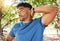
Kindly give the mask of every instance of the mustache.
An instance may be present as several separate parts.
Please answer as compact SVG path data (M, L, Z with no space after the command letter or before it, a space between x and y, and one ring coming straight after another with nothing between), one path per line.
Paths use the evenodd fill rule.
M25 14L23 15L20 14L19 16L23 17L26 16Z
M18 15L22 17L24 16L22 15Z
M23 15L20 14L19 16L24 17L22 16L27 16L25 14Z

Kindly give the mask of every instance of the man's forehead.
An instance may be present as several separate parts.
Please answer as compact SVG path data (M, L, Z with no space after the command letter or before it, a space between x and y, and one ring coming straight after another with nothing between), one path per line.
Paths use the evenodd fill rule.
M19 6L18 9L26 8L27 7Z
M30 9L30 8L22 6L19 6L18 9L21 9L25 8Z

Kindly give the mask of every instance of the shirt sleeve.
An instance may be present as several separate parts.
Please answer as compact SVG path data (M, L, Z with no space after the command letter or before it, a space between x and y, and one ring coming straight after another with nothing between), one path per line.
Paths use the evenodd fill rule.
M47 26L42 23L42 17L38 17L40 18L36 18L36 19L42 26L47 27Z
M13 27L9 34L10 36L15 37L14 30L13 31L14 27Z

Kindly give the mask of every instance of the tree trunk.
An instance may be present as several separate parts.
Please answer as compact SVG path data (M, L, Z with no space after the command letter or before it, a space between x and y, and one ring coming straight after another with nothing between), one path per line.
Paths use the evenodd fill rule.
M5 38L3 34L3 29L1 25L2 15L2 11L1 13L2 8L0 8L0 41L5 41Z
M1 11L2 9L0 7L0 35L3 35L3 29L1 28L1 24L2 12Z

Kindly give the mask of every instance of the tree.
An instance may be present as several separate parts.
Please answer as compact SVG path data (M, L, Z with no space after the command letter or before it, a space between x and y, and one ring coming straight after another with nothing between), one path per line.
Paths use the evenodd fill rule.
M4 3L3 5L4 0L0 0L0 31L1 29L0 34L2 32L3 28L8 25L11 25L17 22L18 22L18 18L16 17L17 13L16 7L14 6L12 6L12 5L18 3L16 1L18 0L14 0L14 2L11 6L8 6L4 7ZM44 5L51 5L51 6L55 5L59 6L58 2L57 1L59 0L21 0L19 1L24 1L30 3L32 6L33 4L33 7ZM60 28L56 27L56 25L58 26L58 24L57 24L58 22L60 24L60 18L58 17L60 17L58 13L56 20L57 18L56 22L57 22L57 23L56 23L55 28L59 28L58 29ZM39 14L34 17L37 17L41 15L42 14ZM59 10L59 12L60 12L60 11ZM59 27L60 27L60 26L59 25ZM58 31L58 30L57 29L57 31ZM1 35L2 35L3 34L1 34Z
M18 18L16 18L16 14L18 13L16 11L15 9L17 8L13 6L7 6L7 7L4 7L4 4L3 3L4 3L4 0L0 0L0 39L2 39L3 41L6 41L4 40L4 36L3 36L3 29L6 26L10 24L12 24L19 20L17 20ZM14 10L15 10L15 11ZM13 21L14 21L14 22ZM13 23L12 23L13 22Z

